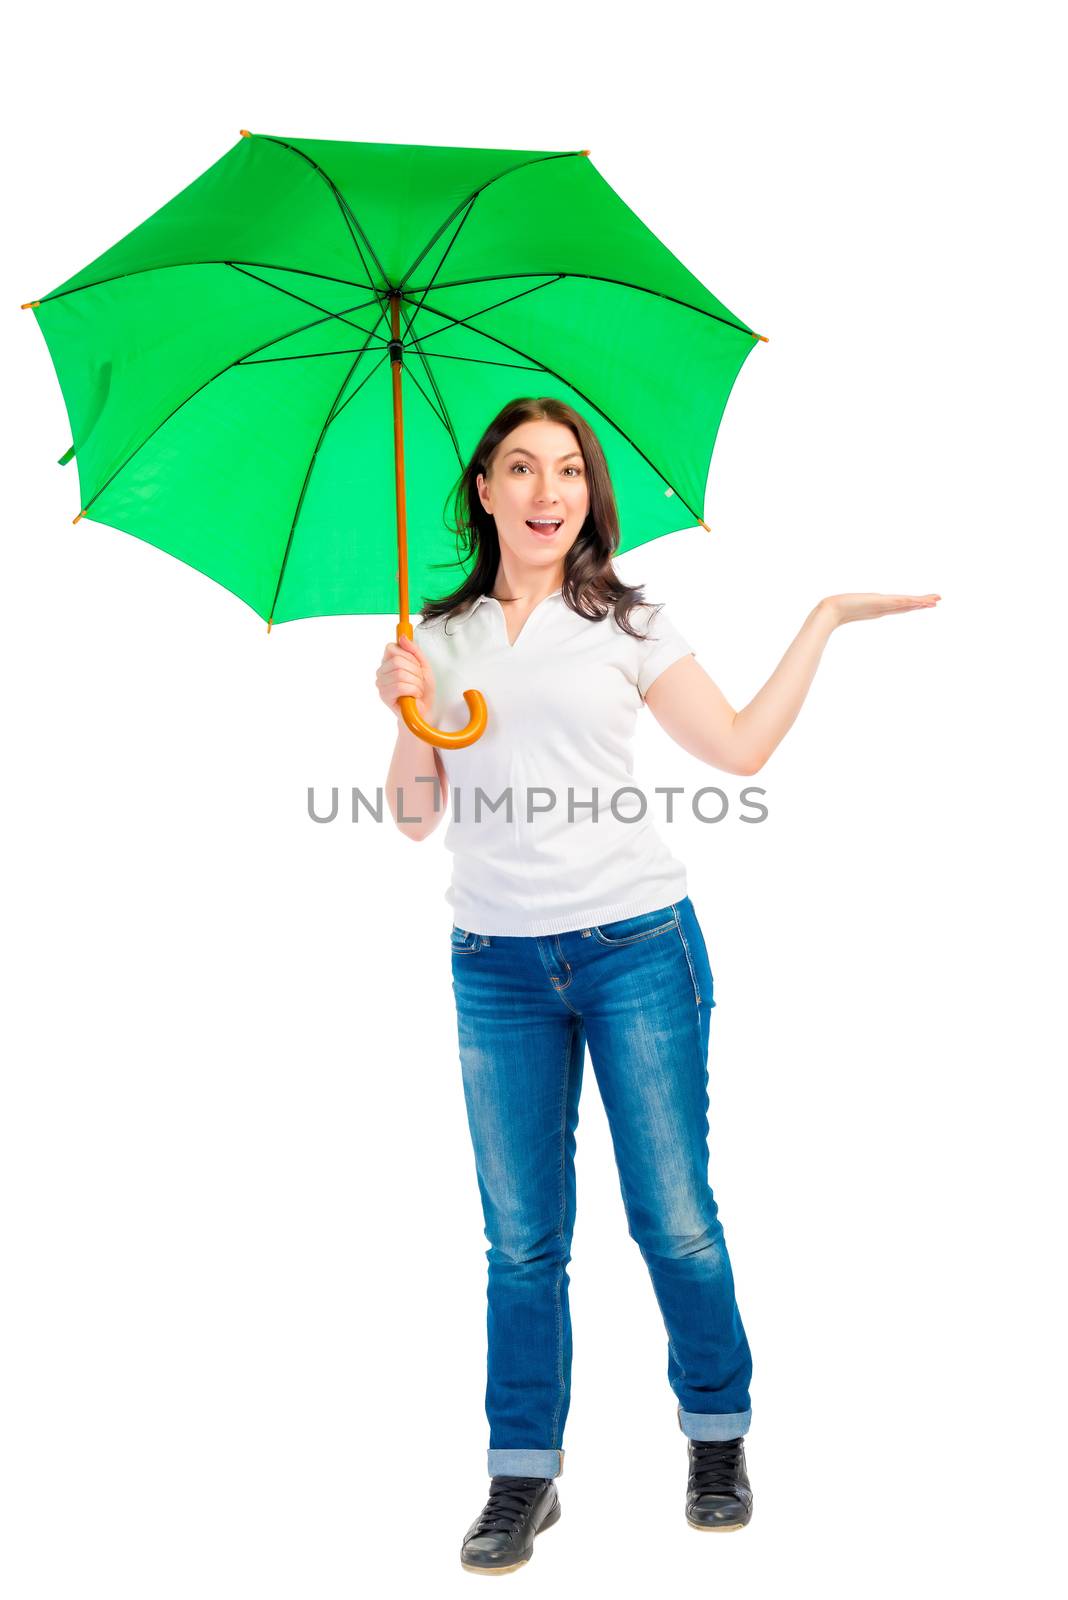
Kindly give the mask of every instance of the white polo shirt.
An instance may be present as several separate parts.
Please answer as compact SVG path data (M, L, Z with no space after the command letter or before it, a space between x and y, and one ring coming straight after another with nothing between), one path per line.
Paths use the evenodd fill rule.
M469 713L461 691L478 688L487 700L488 722L482 737L462 750L439 750L449 784L445 847L454 854L452 882L445 895L457 927L489 935L544 935L584 928L668 906L687 895L686 867L669 852L650 819L652 797L633 792L612 796L633 784L632 740L644 695L661 672L692 650L662 609L642 604L630 612L630 625L650 640L632 639L610 614L599 623L582 619L568 606L559 588L535 606L510 646L501 601L483 594L459 616L415 624L415 639L433 666L436 690L435 725L451 730L466 726Z

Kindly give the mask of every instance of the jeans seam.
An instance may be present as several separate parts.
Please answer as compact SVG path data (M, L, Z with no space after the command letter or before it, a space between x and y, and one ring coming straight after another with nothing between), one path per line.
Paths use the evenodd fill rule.
M628 935L621 939L610 939L603 936L598 926L593 926L591 931L598 943L609 948L624 948L658 935L671 929L676 924L670 921L658 927L632 935Z
M678 930L683 946L695 994L695 1003L700 1007L701 999L699 985L689 946L682 928L677 906L672 907L675 918L675 924Z
M685 1374L685 1369L675 1348L667 1318L664 1312L652 1273L649 1269L649 1261L640 1239L634 1230L633 1220L621 1174L619 1174L620 1188L629 1234L637 1246L647 1271L657 1306L661 1316L667 1338L668 1349L680 1372Z
M536 942L539 956L552 990L562 1002L569 1013L578 1020L582 1021L582 1013L576 1009L562 992L562 988L568 987L573 976L569 963L564 962L568 967L568 980L563 986L559 987L552 981L552 976L547 963L541 937L537 937ZM563 961L562 953L557 942L557 950Z
M565 1250L566 1192L565 1170L566 1164L567 1115L571 1060L575 1043L576 1029L573 1023L569 1028L565 1043L564 1069L562 1074L559 1211L560 1217L558 1235L562 1246L560 1264L555 1283L555 1299L557 1319L557 1348L559 1391L551 1430L554 1440L558 1437L559 1420L563 1405L565 1388L562 1301L563 1279L566 1264L563 1258Z

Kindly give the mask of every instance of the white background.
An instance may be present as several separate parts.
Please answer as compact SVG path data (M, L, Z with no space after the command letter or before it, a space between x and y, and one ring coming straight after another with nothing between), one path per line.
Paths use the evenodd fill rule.
M458 1546L485 1497L485 1244L455 1044L444 828L417 846L387 825L310 822L306 788L383 784L396 730L373 685L391 619L344 617L266 627L226 590L123 532L81 521L65 408L28 301L62 282L216 161L245 128L287 136L590 150L599 172L729 308L770 338L745 363L720 429L700 528L628 552L619 570L664 602L734 706L755 695L820 595L853 589L942 594L938 609L850 625L833 634L798 722L761 773L769 820L664 828L686 865L714 970L711 1167L753 1355L752 1524L737 1540L705 1541L683 1519L687 1451L666 1377L666 1336L641 1257L628 1235L605 1120L587 1061L571 1286L575 1352L560 1525L538 1542L525 1582L560 1596L601 1586L747 1596L1049 1592L1064 1459L1061 1167L1063 880L1060 870L1065 357L1062 75L1045 6L687 6L660 3L644 16L569 7L410 9L101 6L24 22L5 108L3 647L6 1033L2 1107L3 1589L14 1597L334 1597L466 1584ZM637 781L743 788L685 755L643 715Z

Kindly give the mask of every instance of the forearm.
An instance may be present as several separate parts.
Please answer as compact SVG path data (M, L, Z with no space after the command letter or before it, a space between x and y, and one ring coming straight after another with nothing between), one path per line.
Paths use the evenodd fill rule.
M771 676L751 702L736 714L733 725L733 734L742 770L754 773L764 765L795 721L810 687L827 641L837 624L833 606L822 599L812 610Z
M397 826L405 835L416 840L424 839L436 826L444 809L445 799L442 782L437 767L434 747L415 735L398 719L397 739L386 782L386 796L390 811Z

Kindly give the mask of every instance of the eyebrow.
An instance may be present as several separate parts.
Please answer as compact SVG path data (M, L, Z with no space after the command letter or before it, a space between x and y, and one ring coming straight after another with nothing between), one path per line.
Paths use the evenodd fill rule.
M505 460L509 456L517 453L525 455L533 459L537 459L534 453L520 447L516 447L506 453ZM557 459L563 461L569 459L574 456L581 456L582 452L576 449Z

